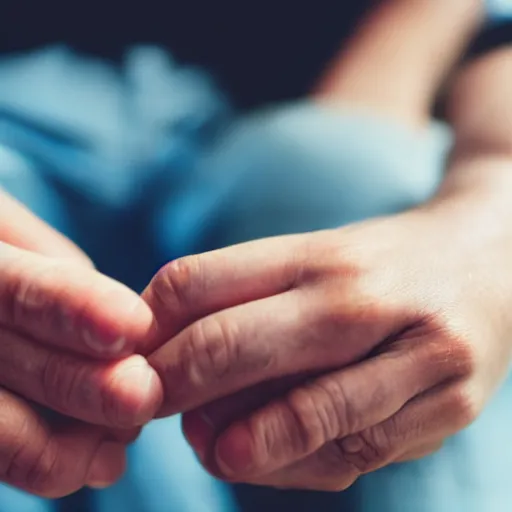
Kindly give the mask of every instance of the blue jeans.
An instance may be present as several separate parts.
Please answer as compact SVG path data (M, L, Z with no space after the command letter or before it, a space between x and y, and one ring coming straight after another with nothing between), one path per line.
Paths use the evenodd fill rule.
M410 208L431 196L440 182L451 141L449 131L437 125L420 134L398 124L355 110L331 112L306 102L285 106L238 118L223 99L198 73L181 74L155 49L138 50L127 62L131 87L130 130L126 133L125 110L111 111L122 93L116 87L118 80L107 68L88 62L86 76L80 59L60 48L0 65L0 184L42 217L83 246L104 271L140 290L162 262L180 255L255 238L331 227ZM390 467L361 479L350 492L338 494L287 493L241 487L236 490L238 504L229 489L203 473L180 432L178 417L150 424L130 450L128 471L122 481L111 489L93 493L92 502L96 511L123 510L129 512L229 512L237 510L289 510L376 512L506 511L512 509L512 486L508 483L507 464L512 455L508 435L512 421L509 409L511 385L507 384L475 425L447 442L440 452L422 461ZM49 512L53 504L0 485L0 512ZM22 89L29 75L39 84L38 96ZM90 81L80 94L76 84L67 84L70 75ZM168 104L169 89L180 101ZM151 103L160 92L162 102Z

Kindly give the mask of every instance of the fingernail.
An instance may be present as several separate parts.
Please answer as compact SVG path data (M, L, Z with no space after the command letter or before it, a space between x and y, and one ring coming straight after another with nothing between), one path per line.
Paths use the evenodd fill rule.
M141 426L152 419L158 408L162 393L160 380L153 368L149 366L145 359L140 356L134 356L141 360L138 364L131 363L127 368L119 371L119 374L116 393L116 413L119 426L128 428L132 427Z
M93 333L92 330L84 329L82 334L85 344L96 353L106 355L117 355L122 353L126 345L126 338L122 336L112 341Z
M122 444L113 442L103 442L100 446L96 453L89 469L89 473L87 479L87 485L93 488L102 489L113 485L123 473L125 464L125 448Z
M341 442L341 446L344 451L348 454L354 454L358 453L362 451L364 447L364 443L360 436L356 435L352 435L344 438Z
M246 474L254 470L255 462L251 436L246 428L241 425L236 425L232 427L218 439L215 448L215 458L219 469L223 475L229 478L237 477L242 474Z
M140 297L130 291L113 289L110 293L106 294L103 298L105 306L109 308L105 318L104 323L98 324L94 322L90 323L86 323L82 331L83 339L86 345L96 353L104 355L121 356L127 347L127 338L122 332L125 327L116 320L119 316L129 319L133 317L137 317L136 312L144 303ZM110 320L106 321L109 316Z

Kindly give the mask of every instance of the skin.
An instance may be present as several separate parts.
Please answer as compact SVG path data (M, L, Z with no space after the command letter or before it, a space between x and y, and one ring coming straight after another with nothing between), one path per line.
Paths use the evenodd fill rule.
M439 448L444 440L472 423L507 375L511 359L509 305L512 298L512 279L508 270L512 254L512 137L512 102L506 86L512 76L512 49L504 49L470 64L456 74L449 87L448 114L457 139L443 185L432 200L410 211L333 230L261 240L171 262L158 273L143 295L155 313L157 329L152 345L164 344L148 357L164 382L165 396L161 416L185 411L182 428L206 469L224 480L280 487L322 490L345 490L361 475L393 463L422 457ZM401 30L431 38L433 46L443 36L433 30L435 20L446 17L445 5L462 15L461 2L418 2L414 4L428 18L404 17L413 3L395 1L367 22L378 29L365 35L365 25L353 41L362 66L349 60L345 71L342 62L319 90L317 100L340 106L355 99L368 80L365 55L370 61L383 51L376 34L385 34L383 43L401 66L411 57L407 44L393 46L386 30L399 19L412 25ZM479 23L480 3L474 3L475 12L461 20L457 38L452 31L436 49L440 54L431 87L414 78L420 66L402 67L410 93L390 97L379 93L393 90L386 82L378 92L368 87L371 108L419 127L427 122L425 106L431 104L446 72Z
M508 137L474 108L501 77L502 64L493 64L493 80L483 79L489 68L459 76L450 115L460 137L445 184L435 200L415 211L346 228L256 242L173 262L160 271L144 293L145 303L124 287L97 273L79 250L9 198L0 196L0 257L0 337L2 341L0 395L0 480L42 496L59 497L86 485L104 487L114 482L123 471L125 443L138 432L131 430L155 416L185 411L184 431L206 467L220 478L284 487L344 489L361 474L395 461L420 457L437 448L445 437L472 422L505 373L510 354L505 308L512 290L505 273L498 272L510 260L507 225L509 176ZM411 12L411 2L396 0L375 11L345 54L321 83L314 97L336 108L349 102L398 119L420 129L427 121L429 104L479 20L480 3L468 8L468 0L436 3L419 0ZM457 28L447 25L427 44L422 42L443 19L461 20ZM389 65L376 91L373 73L385 59ZM401 26L404 32L391 38L386 26ZM397 72L402 74L400 94L391 83ZM506 91L492 91L499 95L498 116ZM444 257L434 260L427 256L433 249ZM139 354L148 355L153 371ZM410 51L415 44L422 57ZM411 45L397 44L410 37Z
M125 468L125 443L137 435L137 427L151 419L160 406L162 392L159 379L142 356L136 355L153 324L153 316L147 305L134 293L118 283L96 272L88 258L74 245L34 216L12 198L0 191L0 480L44 497L60 497L87 485L103 487L117 481Z

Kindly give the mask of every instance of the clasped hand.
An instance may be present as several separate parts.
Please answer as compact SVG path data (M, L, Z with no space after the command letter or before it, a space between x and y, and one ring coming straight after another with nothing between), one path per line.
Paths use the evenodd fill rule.
M506 305L512 301L512 281L506 272L512 249L505 224L492 222L494 211L478 193L456 194L438 199L415 210L338 229L260 240L174 261L160 270L141 297L95 271L83 254L9 199L1 201L19 221L2 230L0 285L0 409L0 473L2 480L42 496L61 496L86 485L102 487L113 483L123 472L125 444L136 437L139 428L154 417L183 413L184 433L206 469L224 480L292 488L335 490L348 488L359 476L389 464L421 457L439 448L444 439L473 422L508 371L512 346ZM41 254L41 236L53 254ZM34 240L20 249L18 240Z

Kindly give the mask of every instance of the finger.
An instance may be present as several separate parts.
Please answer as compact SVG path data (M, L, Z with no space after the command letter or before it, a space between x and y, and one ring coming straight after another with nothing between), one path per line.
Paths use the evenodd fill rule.
M338 283L331 298L324 286L320 291L315 287L289 291L285 293L225 310L197 321L151 355L149 361L159 374L166 390L166 396L161 414L165 415L186 411L258 383L286 376L341 367L365 356L380 342L394 332L404 320L403 315L382 313L375 322L375 307L359 297L349 297L349 291L343 292L342 283Z
M57 498L71 493L86 485L91 485L105 487L115 482L123 474L125 463L125 450L122 444L102 441L103 429L77 423L66 425L65 429L55 428L46 423L28 406L21 400L0 389L0 407L2 411L0 426L0 480L34 494L49 498Z
M255 485L272 487L281 489L332 492L344 491L354 484L361 475L358 469L339 456L339 452L332 449L331 445L327 444L314 453L301 460L297 461L286 467L265 475L249 478L243 482Z
M142 427L138 426L137 427L125 428L119 428L113 427L104 429L104 439L107 441L112 441L121 443L125 445L133 443L139 436L142 430ZM70 422L71 418L41 405L31 400L25 399L25 400L36 413L44 420L52 425L65 425Z
M182 430L187 440L198 456L201 461L205 461L209 450L211 451L216 437L234 421L241 419L297 386L304 383L308 379L308 374L288 377L272 381L264 382L213 402L206 404L199 408L182 415Z
M152 419L161 405L162 391L159 378L143 357L136 355L116 362L102 363L53 351L12 332L0 330L0 384L21 396L62 414L88 422L112 427L127 428L140 426Z
M373 471L394 461L403 459L406 455L419 450L430 443L436 443L451 436L469 425L476 417L476 403L470 397L463 383L455 381L454 383L440 386L413 400L395 415L382 422L343 439L336 443L345 460L357 467L363 474Z
M70 351L82 353L90 356L104 358L120 357L132 353L144 343L152 329L153 316L147 304L134 292L117 282L91 269L19 249L0 243L0 323L32 337L38 341Z
M432 349L430 344L419 342L414 345L415 349L400 350L396 353L386 353L341 371L327 375L289 393L285 398L275 401L244 420L235 423L220 436L216 444L215 461L223 475L255 476L271 472L301 459L314 452L330 441L363 431L392 417L411 399L447 379L466 372L457 362L457 357L447 359L444 347Z
M157 326L151 347L147 348L148 352L171 338L185 327L197 319L219 310L278 294L293 287L302 266L299 255L304 251L297 250L305 245L304 236L289 236L251 242L199 255L190 256L171 262L160 270L142 295L155 314Z
M414 456L426 455L428 449L438 447L439 439L445 439L467 424L473 416L459 383L447 386L442 386L422 396L417 397L393 417L380 424L344 439L330 442L305 458L278 470L267 474L246 477L239 475L232 477L233 481L284 488L306 489L321 491L342 491L350 487L361 475L369 473L400 460L410 460Z
M93 266L89 258L73 243L34 215L20 203L0 189L0 219L8 219L8 222L0 222L0 240L17 247L53 257L70 259L81 263L87 266Z
M284 489L294 489L329 492L337 492L347 490L361 475L360 471L340 456L330 445L326 445L318 451L304 459L273 473L252 479L246 483ZM425 444L393 462L407 462L421 459L440 450L442 446L442 441Z

